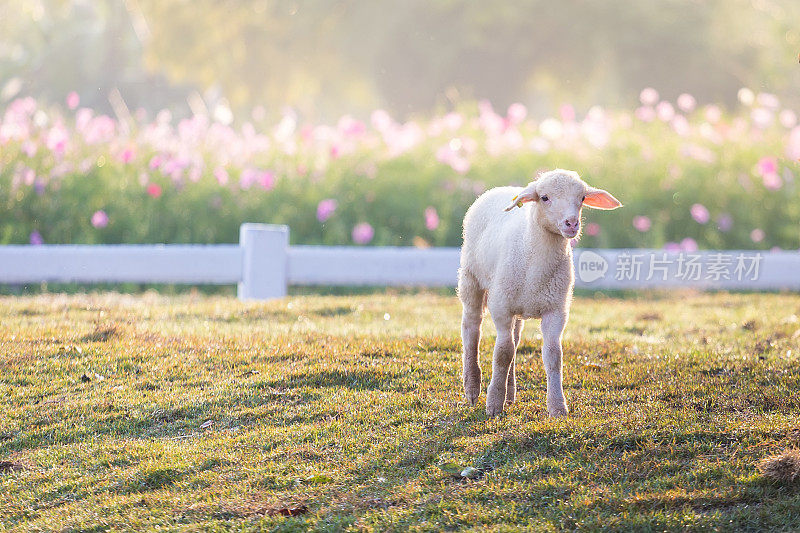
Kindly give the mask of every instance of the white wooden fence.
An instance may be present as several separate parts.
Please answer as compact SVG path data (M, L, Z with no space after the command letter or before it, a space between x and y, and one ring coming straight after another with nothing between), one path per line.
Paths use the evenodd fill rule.
M242 224L239 244L205 245L78 245L0 246L0 284L18 284L48 282L124 282L190 284L238 284L238 296L245 300L283 297L290 285L359 286L452 286L456 284L459 255L458 248L289 246L289 227L259 224ZM662 250L598 250L576 249L574 254L577 287L604 289L626 289L668 287L693 287L715 289L770 290L800 290L800 252L714 251L669 253Z

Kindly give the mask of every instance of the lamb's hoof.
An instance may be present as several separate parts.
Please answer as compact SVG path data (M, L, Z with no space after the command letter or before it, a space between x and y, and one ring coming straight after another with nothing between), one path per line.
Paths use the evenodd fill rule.
M516 399L516 392L514 391L507 391L505 402L507 406L512 404L515 403Z
M480 375L471 375L463 380L464 397L468 405L472 406L476 404L480 395L481 389L481 379Z
M504 409L504 403L496 404L491 404L487 403L486 412L487 416L492 417L499 417L503 413Z
M480 395L480 387L471 387L465 389L464 393L464 397L468 405L473 406L476 404Z
M556 407L548 407L548 413L550 417L557 418L567 416L568 412L566 405L562 406Z
M501 397L501 395L493 392L491 387L487 390L486 407L486 412L487 416L494 417L501 415L504 409L505 403L505 398Z

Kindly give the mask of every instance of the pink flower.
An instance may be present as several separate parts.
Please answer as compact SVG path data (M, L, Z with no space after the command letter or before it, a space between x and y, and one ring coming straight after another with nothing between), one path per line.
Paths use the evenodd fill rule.
M89 119L84 128L79 128L83 133L85 141L89 144L94 144L111 141L116 136L116 122L110 117L106 115L101 115ZM75 120L80 123L80 116Z
M108 215L102 210L98 210L92 215L91 220L91 224L96 228L103 228L107 226L109 221Z
M788 158L794 161L800 160L800 126L795 126L789 136L788 142L787 143L786 154Z
M250 188L256 179L255 172L252 168L246 168L241 171L240 176L239 184L242 189L246 190Z
M642 90L640 94L640 100L643 105L648 106L654 106L658 102L659 98L659 93L653 88L649 87Z
M779 120L782 126L788 129L794 127L797 123L797 115L793 110L785 109L780 112L779 116Z
M757 172L762 178L764 185L767 189L774 190L780 189L784 183L778 172L778 163L776 158L772 157L764 157L756 164Z
M673 242L668 242L664 245L663 249L668 252L672 253L676 253L682 251L681 245L679 243Z
M759 175L763 176L769 174L777 173L778 166L777 163L777 159L774 157L762 157L757 164L757 168Z
M733 219L730 214L724 213L719 215L717 219L717 226L720 231L725 232L729 231L733 226Z
M440 162L447 164L459 174L464 174L470 170L470 163L465 157L461 155L461 141L454 139L447 144L439 148L436 153L436 159Z
M129 148L126 148L122 153L120 156L120 160L125 164L130 163L130 162L133 158L134 154L133 149Z
M352 233L352 238L355 243L360 244L367 244L373 239L374 235L374 229L369 223L364 222L358 224L353 228Z
M34 231L30 233L29 241L31 245L41 245L44 243L42 235L37 231L35 229Z
M67 105L70 110L76 109L80 103L80 97L74 90L67 95L66 100Z
M563 122L567 123L575 121L576 115L575 110L573 106L569 104L562 104L559 109L559 114Z
M487 100L482 100L478 102L479 114L479 125L489 136L498 135L504 131L507 125L505 120L494 111L491 103Z
M147 186L147 187L146 191L148 195L154 198L159 198L162 194L162 189L158 184L152 183Z
M456 112L448 112L441 120L444 127L452 131L458 130L462 126L464 122L464 117L460 113Z
M692 95L687 93L684 93L678 96L677 103L678 107L684 112L689 113L695 109L696 105L696 99Z
M219 185L223 185L223 186L227 184L229 180L229 175L226 169L222 167L217 167L214 171L214 175L217 180Z
M346 136L353 137L358 137L366 132L366 125L362 122L348 115L346 115L341 117L337 124L337 129Z
M722 113L721 109L715 105L708 105L705 109L705 117L708 122L712 124L717 123L721 119Z
M698 246L695 240L689 237L682 239L680 246L681 250L688 252L694 252L698 250Z
M585 231L587 235L592 236L597 236L600 232L600 225L594 222L590 222L592 223L587 224L585 228Z
M691 132L691 128L688 121L685 116L681 115L677 115L671 120L671 125L673 129L678 135L683 136L687 136Z
M756 102L760 105L772 109L776 109L780 107L780 102L777 96L773 94L769 93L759 93L756 97Z
M701 204L697 203L692 205L690 209L690 213L693 219L697 222L701 224L705 224L710 220L710 215L708 209Z
M258 180L261 187L265 190L270 190L274 187L275 181L275 175L272 171L267 170L260 172Z
M650 230L651 226L651 221L648 216L640 216L633 217L633 225L635 229L641 232L646 232Z
M518 124L524 121L527 116L527 108L523 104L519 103L514 103L509 106L507 113L507 117L508 121L512 124Z
M673 106L669 102L663 101L658 103L656 107L656 112L659 119L665 122L669 122L675 116L675 112Z
M653 121L656 116L656 112L652 107L648 106L642 106L636 109L635 114L636 118L644 122L649 122Z
M765 129L770 126L773 120L773 113L771 110L761 107L756 107L751 112L751 117L754 126L760 129Z
M383 132L391 128L394 122L389 113L382 109L378 109L373 111L371 115L371 123L373 128L379 132Z
M433 231L437 229L440 223L439 217L437 211L434 207L427 207L425 211L425 223L427 230Z
M27 140L22 144L21 149L26 155L27 157L31 158L35 156L38 150L38 145L34 142Z
M334 213L339 203L334 199L324 199L319 202L317 208L317 218L320 223L324 222L330 218Z
M60 124L56 124L48 131L46 142L47 147L53 152L59 155L63 155L66 151L69 135L65 127Z
M758 243L762 241L765 237L765 232L762 230L758 228L751 230L750 236L751 240L755 243Z
M776 190L780 189L783 185L783 181L780 175L776 173L769 173L771 174L766 174L762 177L765 188L772 190Z

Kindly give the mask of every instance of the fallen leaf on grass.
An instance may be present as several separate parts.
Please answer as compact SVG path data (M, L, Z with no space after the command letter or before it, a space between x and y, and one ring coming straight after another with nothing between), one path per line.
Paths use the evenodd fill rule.
M464 467L452 462L447 462L437 465L439 469L451 476L458 479L475 479L479 478L485 474L487 470L486 468L469 466Z
M240 375L243 377L247 377L252 375L256 375L260 374L260 371L254 369L245 372L242 374Z
M748 331L754 331L758 329L758 325L756 321L753 319L749 319L751 320L747 320L742 323L741 328Z
M305 505L300 505L298 506L288 507L284 507L276 509L270 509L266 511L266 515L273 516L278 515L290 517L299 516L304 514L308 512L308 507Z
M775 482L790 484L800 480L800 450L796 449L787 449L782 453L762 459L758 465L758 470L766 477Z
M5 473L5 472L20 471L24 469L24 465L10 461L0 461L0 472Z
M68 345L63 345L58 348L58 353L66 355L76 353L79 355L83 355L83 349L79 346L66 344Z
M211 420L209 420L200 425L200 429L204 430L209 428L213 425L213 421Z
M452 462L447 462L438 465L439 469L446 473L456 477L461 477L461 473L463 469L460 465Z
M322 474L316 474L307 477L303 481L307 483L316 484L320 484L329 483L334 481L332 477Z
M479 477L482 473L481 471L469 465L460 472L460 476L464 478L475 478Z
M104 377L96 373L92 372L86 372L81 375L81 382L87 383L93 381L103 381Z
M597 371L602 369L602 365L598 363L590 362L588 362L583 365L588 369Z

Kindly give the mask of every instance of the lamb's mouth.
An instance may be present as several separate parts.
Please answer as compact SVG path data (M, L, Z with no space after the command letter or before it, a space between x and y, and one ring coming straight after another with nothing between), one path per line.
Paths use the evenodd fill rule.
M561 230L561 232L562 236L568 239L574 238L578 235L579 231L577 228L573 230Z

